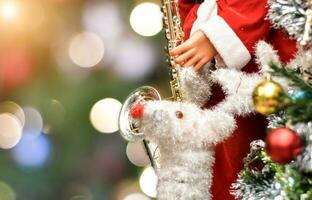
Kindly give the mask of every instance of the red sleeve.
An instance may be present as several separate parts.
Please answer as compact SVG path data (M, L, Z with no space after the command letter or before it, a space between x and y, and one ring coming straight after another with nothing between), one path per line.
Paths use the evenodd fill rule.
M183 24L185 21L185 19L189 12L195 4L193 0L179 0L178 2L179 10L182 20Z
M265 19L267 12L267 0L217 0L218 6L218 15L227 23L240 39L249 51L250 52L254 51L253 47L255 46L256 42L260 40L265 38L269 32L270 27L270 23Z

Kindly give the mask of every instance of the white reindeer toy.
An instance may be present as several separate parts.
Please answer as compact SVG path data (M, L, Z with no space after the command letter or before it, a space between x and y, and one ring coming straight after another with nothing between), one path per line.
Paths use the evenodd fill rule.
M139 128L139 132L144 133L145 139L157 145L161 156L157 161L159 165L156 170L158 178L157 197L160 200L210 200L212 197L209 190L212 182L212 166L214 162L214 145L229 137L236 127L235 115L246 115L253 112L252 105L252 90L263 80L261 75L257 74L247 74L238 70L221 68L210 73L207 65L200 73L196 72L191 68L183 68L180 74L181 82L181 86L184 93L184 98L182 102L168 101L164 100L154 101L148 101L143 104L134 105L131 110L131 114ZM209 98L210 94L210 85L215 82L221 85L226 95L225 100L211 109L202 110L201 107Z

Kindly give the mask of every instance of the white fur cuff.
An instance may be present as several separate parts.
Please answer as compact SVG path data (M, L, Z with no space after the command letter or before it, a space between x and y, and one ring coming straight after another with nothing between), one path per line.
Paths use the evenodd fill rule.
M227 67L232 68L240 69L244 67L250 60L251 56L248 50L236 34L224 20L220 16L215 16L200 26L200 30L202 30L206 35L212 43L223 60Z

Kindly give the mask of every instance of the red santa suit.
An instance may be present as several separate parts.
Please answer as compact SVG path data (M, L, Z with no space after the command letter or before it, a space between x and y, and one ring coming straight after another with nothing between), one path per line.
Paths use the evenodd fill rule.
M267 0L205 0L198 5L191 0L179 0L179 4L181 15L184 25L184 29L187 40L195 31L200 30L204 32L214 46L218 53L216 57L217 66L240 69L247 72L257 72L258 68L253 59L254 47L257 42L262 39L272 44L275 50L277 50L280 57L283 62L287 62L293 57L297 50L295 41L291 40L281 31L272 29L269 21L265 20L267 12ZM234 198L229 192L230 186L236 179L239 172L243 167L243 159L249 151L249 146L250 142L256 139L263 139L265 135L266 123L265 119L257 114L249 117L237 117L237 128L230 138L215 147L216 157L213 174L213 182L211 190L214 200L233 200ZM207 107L211 107L224 99L223 91L217 86L213 86L213 95L207 104Z

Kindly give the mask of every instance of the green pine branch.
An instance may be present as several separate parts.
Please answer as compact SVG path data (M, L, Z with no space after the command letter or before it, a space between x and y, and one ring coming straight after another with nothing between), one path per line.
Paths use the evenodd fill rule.
M281 77L288 79L290 81L290 85L308 93L308 94L312 95L312 86L307 82L303 79L302 75L298 74L295 70L284 68L286 67L280 67L277 65L273 63L272 62L270 66L272 71L269 72L274 76ZM312 78L312 76L310 76L308 72L307 75L308 75Z
M290 86L297 88L302 91L306 94L304 98L297 99L297 100L286 97L285 102L286 102L284 107L283 108L286 112L286 114L287 120L293 123L301 122L305 122L312 121L312 103L311 99L312 95L312 87L309 82L305 81L302 76L301 74L297 73L297 71L285 68L286 67L280 67L277 65L273 63L271 63L270 68L271 66L271 70L270 73L274 76L278 77L282 77L288 80L289 80ZM312 78L312 74L308 73L307 72L308 79Z
M247 195L253 195L254 198L266 192L262 190L267 190L273 196L278 194L276 189L266 187L267 183L278 184L280 185L282 193L286 196L288 200L297 200L301 198L306 199L312 199L312 177L308 175L300 173L295 166L291 164L285 165L281 165L274 163L266 153L264 149L261 150L254 151L249 154L244 160L245 166L244 170L241 171L240 176L240 187L236 188L241 190L239 191L244 191L248 193ZM250 165L259 159L265 165L264 170L257 171L251 168L250 169ZM253 192L251 194L249 188ZM255 188L254 190L251 188Z

